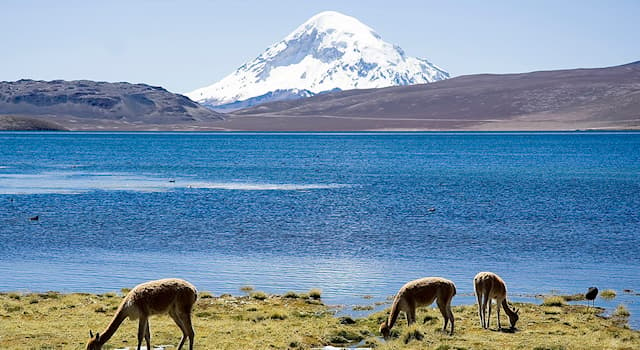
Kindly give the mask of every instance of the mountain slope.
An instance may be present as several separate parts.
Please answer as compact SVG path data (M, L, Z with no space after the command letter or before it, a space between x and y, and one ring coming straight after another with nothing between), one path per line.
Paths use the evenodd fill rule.
M485 74L464 76L424 85L403 86L378 89L345 91L315 96L304 100L275 102L237 111L228 115L227 127L234 129L265 130L355 130L387 129L468 130L551 130L631 128L640 129L640 61L630 64L607 68L546 71L528 73L495 75Z
M0 82L0 115L12 115L13 125L26 125L30 123L17 124L17 120L25 116L40 118L69 129L88 128L93 129L101 125L107 128L135 129L138 125L169 124L195 124L223 119L222 115L201 106L184 96L171 93L163 88L140 84L96 82L84 80L80 81L45 81L21 80L14 82ZM7 118L5 125L10 124Z
M190 98L205 105L224 109L224 106L239 101L245 101L277 91L306 90L314 94L335 90L361 89L427 83L448 78L449 74L426 60L406 56L402 49L384 41L374 30L352 17L331 11L327 11L314 16L299 27L281 41L273 45L255 59L243 65L234 72L217 83L186 94Z
M7 131L66 131L67 129L55 123L35 118L27 117L21 117L9 115L0 115L0 130Z

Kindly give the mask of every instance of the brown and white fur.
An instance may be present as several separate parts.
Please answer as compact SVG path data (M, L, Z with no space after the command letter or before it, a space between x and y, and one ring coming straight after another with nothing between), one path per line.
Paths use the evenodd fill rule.
M478 311L482 327L488 329L489 327L491 311L491 300L496 299L498 329L501 329L500 318L500 307L502 307L509 318L512 330L514 329L519 318L519 310L512 310L507 303L507 290L505 282L496 274L489 272L479 272L474 279L474 287L478 305ZM486 313L488 303L488 316Z
M91 338L87 344L86 350L100 350L105 343L111 338L121 324L127 317L133 320L139 319L138 338L137 350L140 350L143 337L146 341L147 349L151 349L148 317L151 315L164 314L168 313L182 331L183 335L177 349L181 349L186 339L189 338L189 349L193 350L194 337L195 333L192 326L191 317L192 308L197 298L197 289L190 283L180 279L162 279L141 284L132 289L123 300L118 308L116 313L109 325L102 333L90 334Z
M418 307L431 305L436 300L440 311L444 319L443 331L446 331L449 320L451 324L451 329L450 334L454 333L454 318L451 309L451 302L456 293L456 289L455 285L452 281L438 277L428 277L408 282L401 288L395 297L387 320L380 325L380 331L385 338L387 338L398 317L400 311L404 312L406 316L408 325L414 324L416 317L416 310Z

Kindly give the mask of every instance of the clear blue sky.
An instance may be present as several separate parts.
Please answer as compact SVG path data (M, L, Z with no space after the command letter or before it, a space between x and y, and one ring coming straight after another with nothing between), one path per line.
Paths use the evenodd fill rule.
M640 0L592 1L555 0L523 1L405 1L401 0L363 1L244 0L226 1L172 1L162 0L66 1L3 0L0 5L0 80L17 80L22 78L143 82L163 86L171 91L183 93L216 82L281 39L312 15L325 10L334 10L357 18L377 31L384 40L399 45L408 55L426 58L456 76L477 73L501 73L570 68L611 66L640 60Z

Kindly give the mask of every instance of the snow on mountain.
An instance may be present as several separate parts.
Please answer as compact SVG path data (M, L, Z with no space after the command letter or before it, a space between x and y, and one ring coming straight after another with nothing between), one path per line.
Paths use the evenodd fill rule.
M189 98L212 108L222 110L232 110L270 101L271 96L277 96L279 100L304 97L327 91L374 88L401 85L427 83L448 78L448 73L426 60L407 56L401 48L383 41L378 33L355 18L331 10L315 15L282 40L268 48L255 59L243 65L234 72L213 85L201 88L186 94Z

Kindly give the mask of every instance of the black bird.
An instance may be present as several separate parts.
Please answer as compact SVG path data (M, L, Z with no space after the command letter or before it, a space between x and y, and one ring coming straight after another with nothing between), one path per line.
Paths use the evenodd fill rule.
M593 305L595 308L595 298L596 298L598 293L598 289L595 287L590 287L585 295L585 299L586 299L589 301L593 301Z
M32 221L37 221L39 220L39 216L37 214L36 216L30 217L29 220Z

